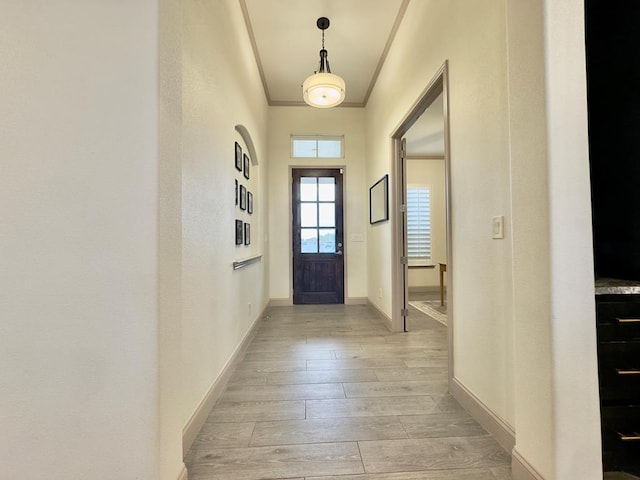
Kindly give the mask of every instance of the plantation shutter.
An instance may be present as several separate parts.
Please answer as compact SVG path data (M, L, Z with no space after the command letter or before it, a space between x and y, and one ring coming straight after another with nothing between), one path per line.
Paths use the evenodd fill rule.
M415 266L426 265L430 264L431 258L431 190L429 186L408 186L407 191L407 233L409 266Z

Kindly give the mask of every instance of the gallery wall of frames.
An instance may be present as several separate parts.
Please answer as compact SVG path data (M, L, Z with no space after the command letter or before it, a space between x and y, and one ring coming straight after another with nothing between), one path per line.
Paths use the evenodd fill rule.
M235 142L235 168L237 171L237 177L235 180L235 202L236 210L235 231L235 242L236 246L249 246L251 243L251 224L250 220L254 210L254 205L253 194L248 188L251 174L250 170L251 164L251 160L249 156L238 142Z

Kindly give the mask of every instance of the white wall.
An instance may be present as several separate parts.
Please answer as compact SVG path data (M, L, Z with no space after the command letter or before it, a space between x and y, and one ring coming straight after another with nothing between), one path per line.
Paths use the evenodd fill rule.
M0 388L2 478L105 478L176 479L184 469L181 432L268 301L268 258L234 273L232 260L266 251L261 235L254 236L251 248L234 246L234 219L239 215L234 203L234 143L239 137L234 125L243 124L250 130L261 166L253 166L250 184L254 194L256 231L266 233L266 104L239 6L235 1L134 0L125 4L102 1L63 2L9 2L0 16L0 56L5 67L0 83L3 112L0 122L1 193L0 348L2 353Z
M516 445L513 452L546 479L583 478L602 479L601 467L590 206L587 142L586 90L582 1L547 2L546 11L542 1L509 0L508 12L511 171L512 175L513 235L513 248L516 390Z
M550 265L553 380L554 450L554 479L577 478L588 480L601 479L601 452L594 293L594 276L588 150L585 53L584 45L584 3L580 0L544 0L545 77L547 120L549 187L549 229L552 248Z
M529 478L526 469L548 480L575 478L601 479L601 471L588 167L583 20L581 0L539 1L509 0L503 4L487 1L469 2L461 1L411 3L367 109L368 151L367 177L369 181L392 170L389 137L442 63L449 60L452 207L454 347L454 376L494 413L515 428L516 438L514 479ZM390 285L390 232L388 228L369 229L369 297L374 299L379 285ZM504 214L506 221L505 241L490 241L490 217ZM382 306L390 313L391 297L385 298Z
M353 241L352 235L357 234L365 235L369 217L368 202L368 188L365 181L365 135L364 110L355 108L315 109L308 107L269 107L269 181L270 203L269 219L270 225L269 253L271 264L277 266L271 269L270 285L271 299L291 303L292 276L291 251L291 166L345 166L344 185L345 290L345 303L352 301L362 301L367 295L366 241ZM344 135L345 157L340 159L291 159L291 134L315 135L320 134Z
M548 259L550 254L549 227L548 169L546 160L546 118L544 76L543 23L541 2L531 2L527 0L509 0L508 4L508 18L510 110L510 129L512 204L514 220L512 227L514 294L514 362L516 371L514 396L517 405L515 422L516 434L515 454L522 455L546 479L552 478L554 466L554 417L552 401L552 369L549 273Z
M367 108L367 176L369 183L385 173L392 173L390 136L444 62L449 60L452 224L453 264L448 269L453 280L454 350L454 376L487 405L498 416L511 425L514 421L513 384L513 341L511 272L509 158L508 147L506 45L505 9L503 3L486 0L473 2L456 0L445 2L411 2ZM391 317L391 240L390 223L369 229L368 259L369 298L374 300ZM504 215L507 223L507 239L491 240L491 216ZM380 302L376 296L379 287L383 289L384 297Z
M10 0L2 4L0 19L0 105L0 172L0 357L0 461L2 478L69 479L158 478L157 284L158 70L157 51L158 15L156 2L150 0L77 2L72 0L23 2Z
M212 2L204 0L183 1L182 124L182 294L181 345L173 345L182 350L183 426L189 420L254 322L268 303L267 258L236 271L232 270L232 262L255 254L267 254L263 236L269 232L262 226L253 234L251 247L235 246L235 218L266 226L266 173L268 166L266 147L267 106L238 2L231 0ZM234 127L243 124L250 133L257 151L259 166L252 166L250 182L235 169L234 142L242 139ZM250 217L235 206L234 179L238 179L254 192L254 214Z
M432 253L431 264L435 265L435 268L409 268L408 288L431 287L440 287L439 263L447 263L446 240L446 209L445 186L445 163L443 159L407 159L406 164L407 185L429 185L431 189L431 227ZM446 274L444 280L446 285Z

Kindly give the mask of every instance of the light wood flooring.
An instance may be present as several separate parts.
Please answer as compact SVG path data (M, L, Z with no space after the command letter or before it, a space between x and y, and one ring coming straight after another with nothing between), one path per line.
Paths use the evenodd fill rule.
M410 333L390 333L375 311L367 306L329 306L273 307L261 323L253 340L185 459L190 480L264 480L268 479L321 480L510 480L510 456L458 404L447 392L447 373L446 328L412 308Z

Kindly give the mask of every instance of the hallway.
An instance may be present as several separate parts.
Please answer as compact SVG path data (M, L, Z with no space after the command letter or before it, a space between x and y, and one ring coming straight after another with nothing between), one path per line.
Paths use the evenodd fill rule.
M378 316L369 306L324 305L271 308L224 391L185 459L190 480L251 480L264 479L327 480L510 480L510 457L447 393L446 327L412 309L412 333L391 334Z

